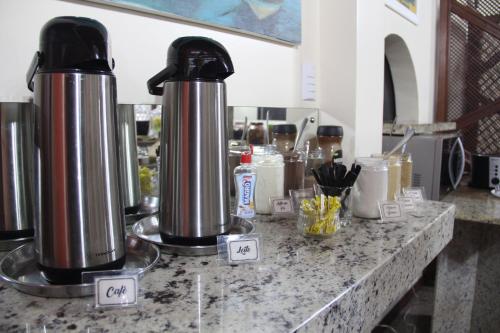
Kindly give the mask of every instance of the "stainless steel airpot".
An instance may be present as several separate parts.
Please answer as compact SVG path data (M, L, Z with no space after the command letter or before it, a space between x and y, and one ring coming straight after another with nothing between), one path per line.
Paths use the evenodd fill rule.
M228 137L225 79L234 72L232 62L225 48L214 40L202 37L183 37L174 41L169 47L166 68L147 81L150 94L163 95L161 140L160 191L160 210L159 217L161 237L164 243L192 246L217 244L216 236L228 233L231 223L229 208Z

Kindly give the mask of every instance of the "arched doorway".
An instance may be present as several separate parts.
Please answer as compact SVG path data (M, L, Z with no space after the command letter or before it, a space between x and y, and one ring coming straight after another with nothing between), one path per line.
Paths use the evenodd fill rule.
M386 68L384 78L385 82L384 87L384 122L392 122L391 116L397 116L397 123L414 123L418 122L418 92L415 69L409 50L404 40L399 35L391 34L385 38L385 54L386 60L385 64ZM393 91L390 90L392 86Z

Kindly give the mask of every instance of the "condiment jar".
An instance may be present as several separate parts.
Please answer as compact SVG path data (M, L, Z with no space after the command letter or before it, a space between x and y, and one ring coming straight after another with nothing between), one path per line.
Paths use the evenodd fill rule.
M383 201L387 200L388 186L388 165L387 161L381 158L371 157L365 157L361 158L357 158L355 163L361 165L361 171L354 185L353 192L353 215L363 218L379 218L380 214L378 206L378 201Z
M395 200L400 193L401 189L401 161L399 155L393 155L388 157L388 191L387 200Z
M317 137L319 145L322 148L324 156L324 163L331 163L333 157L335 160L335 162L342 162L342 149L341 145L343 136L343 127L339 126L318 126L317 131Z
M278 125L273 125L272 130L272 142L277 148L279 152L283 153L287 153L293 149L297 133L297 128L295 124L276 124Z
M288 196L290 190L295 190L304 188L305 166L305 153L301 151L291 151L283 154L284 158L284 196Z
M260 214L271 214L272 210L271 209L270 199L274 197L283 197L284 183L284 166L283 155L277 152L275 148L271 146L264 146L263 148L259 147L254 147L253 161L256 168L257 180L255 190L255 200L256 212Z
M403 153L401 156L401 189L412 187L412 180L413 164L412 155L409 153Z

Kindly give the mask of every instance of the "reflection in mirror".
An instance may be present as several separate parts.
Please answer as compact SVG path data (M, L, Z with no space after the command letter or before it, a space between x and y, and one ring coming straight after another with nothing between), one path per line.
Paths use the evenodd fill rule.
M231 140L235 140L245 144L263 144L267 143L271 144L276 143L277 139L291 140L293 143L290 148L292 149L305 117L307 121L303 134L298 143L298 147L302 147L308 140L312 146L316 147L316 132L318 124L319 113L317 109L299 108L283 108L259 107L229 106L228 111L229 135ZM290 150L288 147L284 149Z
M284 136L288 135L295 140L300 129L302 123L306 117L307 121L305 128L298 144L301 148L308 140L312 148L317 146L316 133L318 123L319 112L318 109L303 108L282 108L266 107L228 106L228 126L229 140L238 140L247 143L256 144L273 143L273 127L275 132L274 137ZM158 104L133 104L136 118L137 137L139 145L149 146L153 142L157 142L159 138L159 133L161 129L161 110L162 106ZM293 126L282 126L284 125L295 125Z

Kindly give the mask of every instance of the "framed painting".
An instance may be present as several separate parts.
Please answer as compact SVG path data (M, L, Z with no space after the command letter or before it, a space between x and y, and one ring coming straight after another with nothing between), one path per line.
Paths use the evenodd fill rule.
M386 5L397 13L405 18L414 24L418 24L418 11L417 0L386 0Z
M301 13L300 0L181 0L86 0L90 1L168 17L217 27L254 35L290 44L301 44Z

